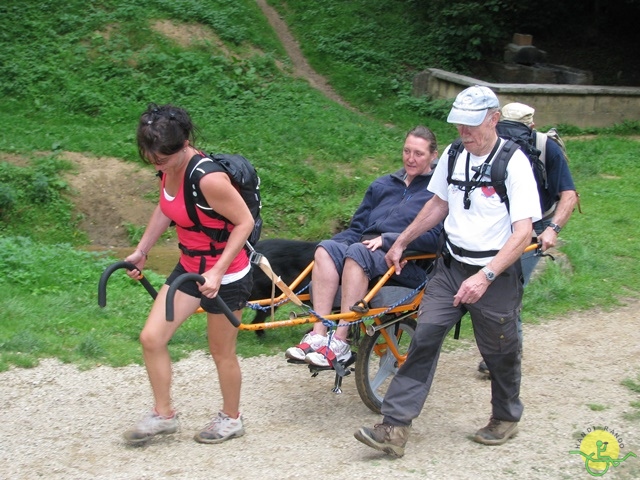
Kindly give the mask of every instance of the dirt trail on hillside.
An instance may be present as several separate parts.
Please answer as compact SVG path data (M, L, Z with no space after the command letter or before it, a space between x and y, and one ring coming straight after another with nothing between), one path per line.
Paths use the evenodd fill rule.
M294 75L307 80L312 87L321 91L324 95L350 110L355 111L355 109L339 96L330 85L326 78L316 72L310 65L304 56L300 48L298 43L290 32L288 27L275 9L267 4L266 0L255 0L260 7L273 28L291 60L294 68Z

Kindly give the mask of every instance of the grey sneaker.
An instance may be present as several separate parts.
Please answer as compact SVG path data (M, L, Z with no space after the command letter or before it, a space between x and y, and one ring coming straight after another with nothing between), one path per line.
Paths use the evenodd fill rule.
M384 452L395 457L402 457L404 454L404 448L407 442L411 426L395 426L387 424L376 424L373 429L362 427L354 433L354 437L361 442L373 448Z
M491 418L487 426L477 431L473 439L476 442L487 445L502 445L518 433L518 422L512 422L504 421L493 418Z
M200 443L214 444L223 442L232 438L239 437L245 434L241 415L236 419L232 418L220 411L203 430L194 436L194 440Z
M147 441L156 435L163 434L168 434L175 433L178 428L177 412L169 417L158 415L155 410L145 415L136 425L134 428L127 431L123 435L125 440L131 444L138 444Z

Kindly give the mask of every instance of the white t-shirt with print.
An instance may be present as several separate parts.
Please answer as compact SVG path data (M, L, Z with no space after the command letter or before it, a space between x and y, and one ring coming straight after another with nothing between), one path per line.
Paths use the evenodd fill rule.
M451 243L466 250L477 251L500 250L505 244L512 233L511 223L528 218L535 222L541 218L540 204L536 184L528 158L519 150L514 153L507 166L506 189L509 202L509 212L492 187L476 187L470 194L470 209L464 209L464 191L456 185L447 183L449 146L442 155L427 189L448 203L449 212L444 222L445 231ZM468 152L464 148L458 157L451 179L464 181ZM470 167L482 165L489 155L477 156L469 153L469 179L476 174ZM451 253L456 259L467 264L486 265L493 257L481 258L462 257ZM506 141L501 139L500 149Z

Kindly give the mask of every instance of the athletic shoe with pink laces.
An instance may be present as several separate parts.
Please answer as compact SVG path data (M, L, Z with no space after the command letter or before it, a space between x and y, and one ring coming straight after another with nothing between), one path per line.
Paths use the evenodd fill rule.
M346 341L333 336L330 345L321 347L317 351L309 353L305 356L305 362L318 367L334 367L334 362L342 362L348 360L351 356L351 352L350 345Z
M316 351L327 344L328 337L310 332L304 336L299 344L293 347L288 348L285 353L285 357L289 359L304 362L306 354Z

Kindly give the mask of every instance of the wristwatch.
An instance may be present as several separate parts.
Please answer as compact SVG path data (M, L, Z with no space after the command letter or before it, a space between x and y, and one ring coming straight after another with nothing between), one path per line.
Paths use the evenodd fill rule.
M495 277L496 279L496 274L487 267L486 266L481 269L481 270L485 275L487 280L490 282L494 281Z
M551 222L549 225L550 228L556 232L556 234L559 234L562 228L562 227L555 223Z

